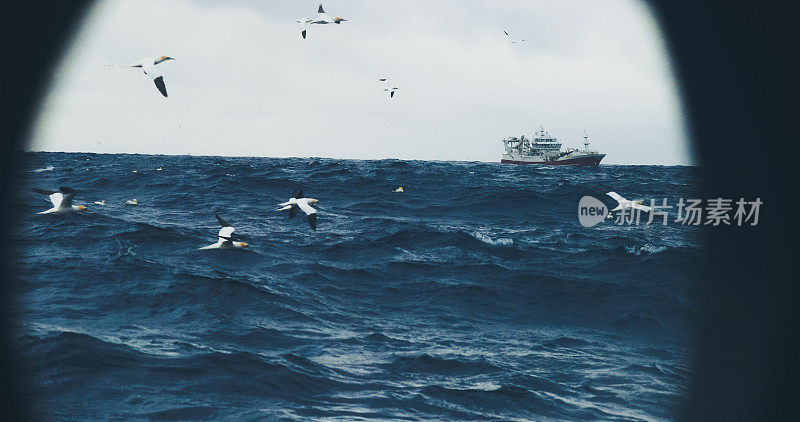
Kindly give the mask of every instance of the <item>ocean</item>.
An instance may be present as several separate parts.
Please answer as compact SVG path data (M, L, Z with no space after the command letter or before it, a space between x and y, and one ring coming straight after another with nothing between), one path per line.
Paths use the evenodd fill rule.
M691 198L699 182L696 168L604 165L594 168L531 167L495 163L303 158L245 158L39 152L22 154L20 190L9 200L19 216L13 233L18 350L27 380L25 391L36 417L45 420L503 420L674 420L689 388L694 342L696 267L703 254L700 229L679 224L620 226L609 220L591 228L578 224L577 201L588 194L614 207L616 203L603 194L611 189L631 199ZM60 185L79 190L74 203L89 207L80 214L36 215L51 204L31 188L57 189ZM276 207L298 189L317 201L318 228L312 231L302 213L291 219ZM197 250L217 241L216 213L232 224L250 247L245 250ZM139 206L122 205L135 197Z

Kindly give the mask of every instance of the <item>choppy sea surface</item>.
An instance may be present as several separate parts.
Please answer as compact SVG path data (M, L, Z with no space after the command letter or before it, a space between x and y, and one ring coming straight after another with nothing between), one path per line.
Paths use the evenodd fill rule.
M688 389L693 343L695 266L703 253L698 230L681 225L617 226L612 220L587 229L577 219L577 201L587 193L614 207L615 202L602 194L611 189L631 199L691 198L698 177L691 167L601 165L597 168L541 168L490 163L75 154L26 153L23 162L24 178L11 204L19 210L14 255L19 318L17 346L29 381L27 390L37 416L46 420L229 420L667 420L675 417ZM84 214L36 215L51 204L30 188L55 189L61 185L80 190L74 203L89 206ZM276 207L301 187L307 197L318 198L318 229L312 232L302 214L292 219ZM248 250L197 250L216 241L218 212L250 245ZM139 206L122 205L135 197Z

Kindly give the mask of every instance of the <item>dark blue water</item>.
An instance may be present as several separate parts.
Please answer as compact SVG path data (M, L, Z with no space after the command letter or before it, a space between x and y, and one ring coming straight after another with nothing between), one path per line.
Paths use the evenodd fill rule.
M484 163L472 163L32 153L25 155L26 179L11 203L19 209L18 249L19 349L31 379L28 393L43 419L99 420L136 418L159 420L235 419L582 420L670 419L682 402L689 383L692 346L694 267L702 256L698 232L680 224L622 227L608 223L585 229L576 220L579 197L614 190L630 198L689 198L698 181L691 167L603 166L596 168L541 168ZM35 215L50 206L47 199L30 191L33 186L52 190L60 185L81 190L74 203L88 205L90 211L77 215ZM312 231L301 215L292 219L275 208L299 187L318 200L318 231ZM217 240L216 212L229 221L250 245L250 250L196 250ZM140 200L138 208L121 205L132 197ZM91 203L103 199L108 203L104 208Z

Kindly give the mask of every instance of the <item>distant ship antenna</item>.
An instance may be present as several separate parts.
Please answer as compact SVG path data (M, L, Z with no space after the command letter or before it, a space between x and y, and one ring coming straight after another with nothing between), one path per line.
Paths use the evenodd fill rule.
M586 130L584 130L584 137L583 135L584 141L585 151L588 151L589 145L588 136L586 132Z

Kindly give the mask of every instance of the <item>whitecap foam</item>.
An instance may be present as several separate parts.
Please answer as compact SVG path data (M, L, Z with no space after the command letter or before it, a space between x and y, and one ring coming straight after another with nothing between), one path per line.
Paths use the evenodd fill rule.
M504 238L500 237L500 238L493 239L489 236L483 233L477 232L470 232L471 236L487 244L494 245L509 245L513 244L513 239L509 238Z
M54 166L51 165L44 168L41 168L32 170L32 172L37 173L47 171L52 171L54 170Z
M645 245L637 246L625 246L626 252L639 256L643 254L652 255L665 251L668 248L665 246L657 246L650 243L646 243Z

